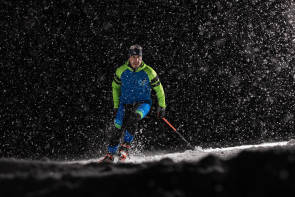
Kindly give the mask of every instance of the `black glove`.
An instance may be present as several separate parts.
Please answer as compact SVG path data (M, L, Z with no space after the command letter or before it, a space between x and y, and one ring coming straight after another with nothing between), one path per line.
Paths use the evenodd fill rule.
M115 118L118 111L118 108L114 108L113 113L114 118Z
M157 117L161 119L161 118L165 117L165 108L161 108L163 107L158 106L157 111Z

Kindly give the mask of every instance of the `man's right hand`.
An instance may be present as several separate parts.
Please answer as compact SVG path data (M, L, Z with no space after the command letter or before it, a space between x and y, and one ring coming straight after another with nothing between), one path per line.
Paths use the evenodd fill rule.
M113 113L114 119L116 117L118 110L118 108L114 108Z

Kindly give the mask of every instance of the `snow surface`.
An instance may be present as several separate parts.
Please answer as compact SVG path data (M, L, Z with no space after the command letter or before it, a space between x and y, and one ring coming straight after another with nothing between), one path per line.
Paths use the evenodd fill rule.
M188 150L183 152L169 153L150 153L140 154L138 153L133 155L131 154L129 159L126 160L125 163L134 163L138 164L146 162L150 162L159 161L162 159L167 158L171 159L175 162L192 161L198 161L203 158L211 154L224 159L228 159L231 158L239 153L244 150L260 150L265 148L272 147L284 146L288 144L288 141L284 141L280 142L275 142L265 143L254 145L245 145L232 147L220 148L212 148L204 149L200 147L195 147L195 149L193 150ZM66 162L69 163L73 163L86 164L100 160L101 158L95 158L93 159L76 161ZM117 162L116 158L114 162Z
M227 159L237 154L243 150L247 149L262 148L266 147L283 146L287 144L289 142L284 141L285 142L262 143L264 144L254 145L246 145L233 147L221 148L216 148L202 149L201 147L197 147L196 146L194 150L188 150L184 152L180 153L160 154L153 155L147 156L131 156L130 160L126 161L127 162L138 163L156 161L160 160L164 158L169 158L173 160L174 162L191 161L197 161L201 159L210 154L213 154L220 157Z
M287 142L266 143L257 145L249 145L225 148L204 149L197 147L193 150L175 153L168 153L133 154L129 160L124 163L113 164L109 163L98 163L98 158L87 160L67 162L63 161L36 161L5 158L0 159L0 182L1 196L84 196L115 196L122 195L122 190L126 196L194 196L198 195L221 196L286 196L294 192L295 172L295 139Z

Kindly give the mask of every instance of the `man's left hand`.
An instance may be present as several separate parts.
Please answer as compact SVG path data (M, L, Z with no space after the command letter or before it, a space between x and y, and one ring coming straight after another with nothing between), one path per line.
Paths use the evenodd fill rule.
M163 108L159 106L158 105L157 112L157 117L160 119L165 117L165 108Z

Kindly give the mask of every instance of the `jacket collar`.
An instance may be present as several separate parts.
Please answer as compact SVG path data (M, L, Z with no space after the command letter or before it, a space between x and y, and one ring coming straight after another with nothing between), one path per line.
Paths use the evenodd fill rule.
M133 69L130 64L129 60L127 60L126 64L128 67L128 69L134 72L138 72L142 70L146 67L146 64L142 61L141 65L136 69Z

